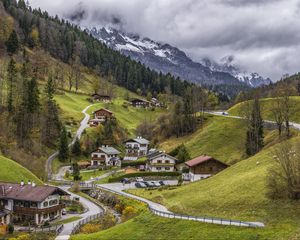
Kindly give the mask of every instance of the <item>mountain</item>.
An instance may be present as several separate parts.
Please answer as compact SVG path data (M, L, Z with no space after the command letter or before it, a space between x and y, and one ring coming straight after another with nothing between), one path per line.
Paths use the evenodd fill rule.
M250 73L246 71L240 69L234 62L235 61L234 56L229 56L221 59L219 64L207 58L202 59L201 64L202 64L207 67L208 67L213 71L217 71L226 72L230 74L236 78L241 82L245 82L248 86L256 88L264 85L268 85L272 82L270 78L264 78L257 73Z
M122 53L144 64L150 68L165 73L170 73L183 79L209 86L220 85L231 85L255 87L271 83L271 79L264 79L256 73L249 73L242 71L236 66L229 61L219 64L208 59L203 59L203 61L195 62L179 49L168 44L156 42L148 38L142 38L135 34L129 34L115 29L102 27L104 28L95 28L87 29L88 32L97 39L104 43L109 47Z

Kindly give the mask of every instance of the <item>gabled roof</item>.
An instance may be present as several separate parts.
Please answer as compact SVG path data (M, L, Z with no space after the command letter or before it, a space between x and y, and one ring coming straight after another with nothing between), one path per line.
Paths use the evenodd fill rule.
M112 114L114 113L109 110L104 108L100 108L102 109L99 109L93 112L96 113L100 111L105 111L111 114Z
M213 158L214 157L208 156L199 156L195 158L184 163L188 166L191 167L192 167L208 161L213 160L218 162L224 165L228 166L227 164L222 162L218 160Z
M39 186L33 186L30 184L24 184L22 187L21 184L9 183L0 182L0 199L7 199L20 200L36 202L41 202L51 195L57 194L62 195L69 195L68 193L57 187L49 186L43 186L37 185Z
M115 154L120 154L120 152L116 149L114 147L106 146L101 146L103 147L99 147L98 149L105 153L110 155Z
M149 141L147 139L140 137L138 137L133 139L129 139L124 143L131 142L136 142L140 144L149 144Z
M165 153L166 152L161 151L157 151L155 152L154 152L150 154L147 155L147 159L150 160L156 159L157 158L163 155L165 155L169 158L174 159L172 160L178 161L176 158L170 155Z

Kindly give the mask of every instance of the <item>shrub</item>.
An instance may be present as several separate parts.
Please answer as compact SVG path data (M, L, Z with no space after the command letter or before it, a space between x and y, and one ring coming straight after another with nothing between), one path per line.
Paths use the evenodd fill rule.
M91 223L84 225L81 229L81 233L88 234L94 233L100 231L101 229L101 224L92 224Z
M113 214L109 213L108 213L104 215L101 222L102 224L102 228L103 230L115 226L116 222L116 220Z
M8 232L9 234L13 234L14 230L14 226L11 224L9 224L8 227Z
M137 211L136 210L133 206L126 206L124 210L122 212L122 220L125 221L135 216Z

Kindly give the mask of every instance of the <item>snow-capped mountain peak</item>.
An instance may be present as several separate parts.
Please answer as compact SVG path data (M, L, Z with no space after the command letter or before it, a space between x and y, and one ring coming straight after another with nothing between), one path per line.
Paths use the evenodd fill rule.
M182 51L177 48L167 44L154 41L148 38L143 38L135 34L126 33L112 28L104 27L98 29L94 28L85 30L109 47L122 53L136 60L141 62L152 69L166 73L170 72L170 73L183 79L206 85L216 85L220 84L235 85L246 85L253 87L269 84L272 80L263 78L256 73L250 73L241 70L234 63L234 56L229 56L224 58L218 63L206 58L199 62L194 62Z

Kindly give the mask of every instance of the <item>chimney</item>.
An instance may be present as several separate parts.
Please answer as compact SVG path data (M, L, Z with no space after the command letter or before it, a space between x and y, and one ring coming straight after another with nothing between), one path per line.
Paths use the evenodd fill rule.
M24 186L24 181L22 179L20 185L23 186Z

